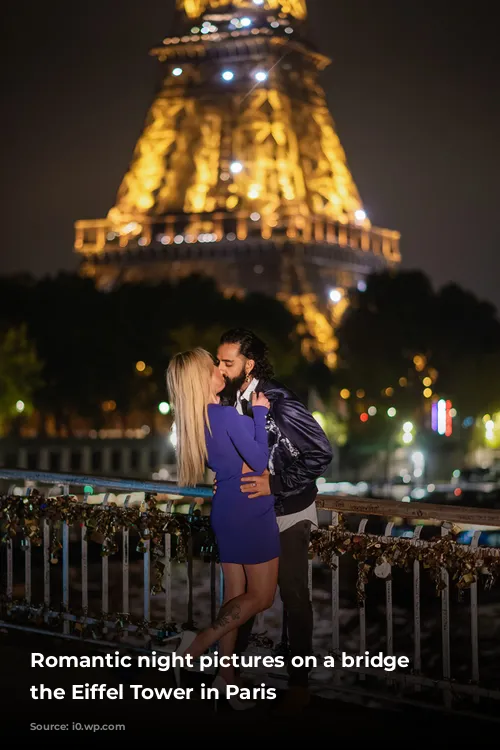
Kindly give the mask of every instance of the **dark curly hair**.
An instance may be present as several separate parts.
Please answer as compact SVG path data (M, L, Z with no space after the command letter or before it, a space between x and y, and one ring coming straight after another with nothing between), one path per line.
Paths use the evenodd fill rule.
M220 344L238 344L240 348L240 353L245 357L256 362L251 375L260 380L268 380L272 379L274 375L274 371L268 356L268 347L256 334L247 329L240 328L236 328L228 331L223 334L220 339Z

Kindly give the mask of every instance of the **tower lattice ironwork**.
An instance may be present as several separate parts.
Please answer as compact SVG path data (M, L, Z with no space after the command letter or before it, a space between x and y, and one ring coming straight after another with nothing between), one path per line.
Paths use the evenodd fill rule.
M372 271L400 263L399 232L371 226L350 171L318 77L330 62L308 39L306 0L177 0L174 33L150 52L164 65L164 76L114 203L105 219L76 221L75 251L81 255L81 273L93 278L101 288L127 281L175 280L195 272L213 276L227 295L259 291L281 298L300 319L303 331L309 331L305 354L321 353L330 367L336 364L335 328L346 307L348 288L361 284Z

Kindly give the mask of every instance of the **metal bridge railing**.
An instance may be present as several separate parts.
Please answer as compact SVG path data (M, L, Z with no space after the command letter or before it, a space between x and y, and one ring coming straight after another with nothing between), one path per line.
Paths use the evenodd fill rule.
M500 528L500 510L319 495L317 501L322 527L313 533L309 566L309 586L314 605L321 607L319 630L330 633L316 650L320 665L310 673L313 687L323 695L343 696L353 692L384 699L495 716L498 712L500 652L495 622L500 612L500 597L494 584L500 574L500 549L478 546L482 528ZM165 637L195 623L195 609L205 625L215 614L222 597L223 581L209 522L211 487L183 489L172 484L88 476L0 469L4 490L0 492L0 626L110 645L149 650L160 647ZM265 632L255 638L252 647L270 653L287 653L286 617L281 618L277 647ZM366 653L409 657L410 668L386 671L367 663ZM195 575L203 584L208 612L199 610L195 595ZM471 545L457 544L453 531L472 529ZM265 669L265 678L282 684L287 673ZM334 656L335 669L322 668L321 657ZM358 664L342 667L342 656L359 657Z

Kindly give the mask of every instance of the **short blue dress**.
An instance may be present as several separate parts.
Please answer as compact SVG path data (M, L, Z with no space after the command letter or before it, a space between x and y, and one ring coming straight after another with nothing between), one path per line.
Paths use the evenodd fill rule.
M268 465L269 453L268 438L265 426L268 409L262 406L253 406L253 418L240 415L234 407L212 404L207 408L212 435L206 427L206 436L208 455L208 467L216 474L217 488L212 501L211 523L217 542L220 563L259 564L279 557L280 551L279 529L277 524L275 510L275 499L273 495L251 499L240 490L243 462L253 471L245 476L261 475Z

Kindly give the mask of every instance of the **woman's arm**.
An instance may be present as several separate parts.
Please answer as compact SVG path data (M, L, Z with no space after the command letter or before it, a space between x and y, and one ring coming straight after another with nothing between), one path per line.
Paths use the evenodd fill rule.
M246 429L242 418L234 407L225 407L225 419L227 432L234 446L245 463L254 471L261 474L268 466L269 454L269 449L267 433L265 426L266 415L268 411L267 407L253 405L253 415L255 426L255 437Z

